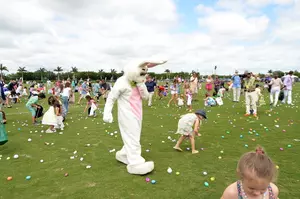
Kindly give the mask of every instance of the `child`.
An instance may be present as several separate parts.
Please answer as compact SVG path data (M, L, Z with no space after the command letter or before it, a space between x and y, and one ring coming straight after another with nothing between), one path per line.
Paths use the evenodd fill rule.
M160 101L164 95L165 97L165 87L163 86L158 86L158 94Z
M59 98L59 96L54 97L56 98L56 100L54 104L54 107L57 120L57 125L55 125L55 129L56 129L60 128L63 132L64 128L64 123L63 123L65 119L63 115L63 107L62 103Z
M211 97L210 96L207 92L206 97L204 100L204 105L207 106L215 106L216 105L216 101Z
M3 145L8 142L8 139L6 129L5 130L6 118L5 113L2 111L0 111L0 145Z
M35 117L37 109L41 106L37 105L38 100L43 99L46 97L44 93L39 93L41 94L31 96L27 103L26 104L27 109L31 112L32 116L32 123L35 125L37 125L37 122Z
M279 199L278 197L279 191L276 185L272 183L276 177L277 170L274 164L270 158L266 155L264 151L261 147L257 147L255 152L249 152L243 155L240 159L237 168L237 173L240 179L236 182L228 186L224 192L221 199L235 199L258 198Z
M224 87L221 87L218 92L218 94L222 99L224 96L224 94L226 90Z
M179 151L183 151L182 150L180 147L181 144L185 138L190 138L191 146L192 150L192 154L196 154L200 152L199 151L195 149L195 142L194 138L196 135L201 136L198 132L200 125L200 121L207 118L206 116L206 112L203 110L198 110L194 113L189 113L182 116L181 117L178 123L178 128L176 134L181 134L181 136L178 141L176 145L173 148ZM193 128L194 125L194 130Z
M258 107L265 104L262 93L261 92L260 85L258 84L256 84L255 95L256 93L255 100Z
M179 98L177 99L178 101L178 107L181 108L184 104L184 98L182 94L181 94Z
M55 109L54 107L56 100L54 96L50 96L48 99L49 108L45 113L42 120L42 124L45 125L49 125L49 127L46 131L46 133L52 133L56 132L55 128L54 128L57 124L57 118L55 113Z
M192 98L193 94L192 93L192 89L190 89L192 88L188 89L186 95L187 99L187 103L188 109L191 113L192 109Z
M27 87L24 87L23 89L22 96L28 96L27 89Z
M87 104L84 110L84 114L88 108L88 116L94 116L94 117L96 116L96 112L95 111L97 110L97 106L95 102L95 100L90 96L88 95L86 96Z

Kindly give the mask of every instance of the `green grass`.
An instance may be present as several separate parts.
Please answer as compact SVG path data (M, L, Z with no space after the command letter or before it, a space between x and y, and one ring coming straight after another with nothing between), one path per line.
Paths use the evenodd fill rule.
M136 176L128 174L125 166L115 160L115 152L110 153L109 150L114 149L118 150L122 145L118 127L116 121L112 124L104 124L100 115L95 118L86 118L82 113L85 106L71 105L66 127L63 134L50 134L40 133L48 127L32 127L30 120L30 114L26 111L24 103L15 105L12 109L5 109L8 120L6 127L9 135L9 142L0 148L1 159L0 164L1 177L0 182L0 198L33 199L47 198L76 199L98 198L109 199L148 199L174 198L178 199L193 198L214 199L219 198L226 187L231 183L237 180L235 172L238 159L244 153L255 148L259 144L266 148L269 155L279 167L278 185L281 199L290 198L300 198L299 187L300 145L293 139L300 139L299 128L300 118L298 108L300 104L299 98L300 84L293 90L295 106L293 107L282 105L274 110L270 116L265 112L269 106L259 107L259 119L243 117L245 108L243 103L234 104L227 98L224 106L207 109L208 119L201 128L202 137L197 137L196 144L197 149L204 148L198 155L192 155L190 151L178 152L173 150L174 143L166 138L170 135L174 140L179 137L173 133L176 131L179 115L186 113L185 109L179 109L174 107L166 108L167 99L156 100L152 108L144 106L143 130L141 139L143 154L146 160L154 160L156 169L150 174L145 176ZM199 101L192 106L196 109L203 108L202 95ZM145 182L146 176L158 182L154 185ZM250 128L256 131L260 136L248 133ZM189 142L184 142L182 148L190 147ZM172 174L167 173L168 166L174 170ZM70 159L76 149L77 153L74 160ZM118 130L116 137L108 134ZM5 179L9 176L13 176L12 182ZM24 180L27 175L31 175L31 180ZM203 185L205 181L209 182L209 188ZM114 116L115 120L117 107L114 106ZM13 158L14 154L20 155L18 159ZM209 172L207 176L202 175L203 171ZM211 182L209 177L215 177L215 181ZM45 141L54 145L44 145ZM86 169L86 165L91 165L91 169ZM69 177L64 177L64 173L69 173ZM284 151L279 151L280 147L284 147ZM268 104L268 96L264 97ZM42 158L45 163L39 163ZM243 145L248 144L248 149ZM181 175L176 175L177 170ZM279 128L274 126L279 124ZM241 139L240 135L245 135ZM220 136L225 136L223 140ZM85 146L90 143L90 147ZM224 151L223 155L219 151ZM217 158L222 155L222 159ZM29 137L32 141L28 142ZM289 143L292 147L288 148ZM80 161L81 156L84 160ZM264 127L270 130L266 131Z

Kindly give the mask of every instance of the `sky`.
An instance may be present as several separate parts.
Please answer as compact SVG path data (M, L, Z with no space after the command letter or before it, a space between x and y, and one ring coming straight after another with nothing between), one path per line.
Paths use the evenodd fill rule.
M50 71L60 65L66 71L70 71L73 65L81 71L94 71L115 69L121 71L124 65L128 63L133 59L158 60L169 60L166 64L152 68L148 71L161 73L168 69L174 72L187 71L185 72L197 71L204 75L213 73L214 66L217 66L217 74L232 74L236 70L242 71L247 70L257 73L265 73L269 70L300 70L300 0L122 0L26 0L0 0L0 62L9 68L9 72L14 72L20 67L24 67L28 70L36 70L43 67Z

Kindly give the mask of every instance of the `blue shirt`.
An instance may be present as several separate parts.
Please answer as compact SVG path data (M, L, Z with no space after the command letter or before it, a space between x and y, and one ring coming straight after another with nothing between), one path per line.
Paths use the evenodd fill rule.
M82 91L81 92L82 94L84 94L84 95L87 94L87 91L84 91L87 90L87 85L84 83L81 86L82 87ZM84 89L86 89L84 90Z
M153 81L149 81L151 82L146 81L145 84L147 88L148 92L154 92L154 88L156 85L157 84Z
M240 88L241 86L241 79L238 75L234 75L232 78L233 82L233 87L236 88Z

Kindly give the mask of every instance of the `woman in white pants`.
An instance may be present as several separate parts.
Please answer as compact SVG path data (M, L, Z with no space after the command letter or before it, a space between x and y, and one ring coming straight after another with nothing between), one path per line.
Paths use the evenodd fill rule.
M277 105L279 95L282 85L283 87L283 83L282 81L278 76L276 73L274 76L274 78L272 78L270 83L268 84L271 85L270 100L270 105L274 107L278 106ZM274 97L275 94L275 102L273 98Z

